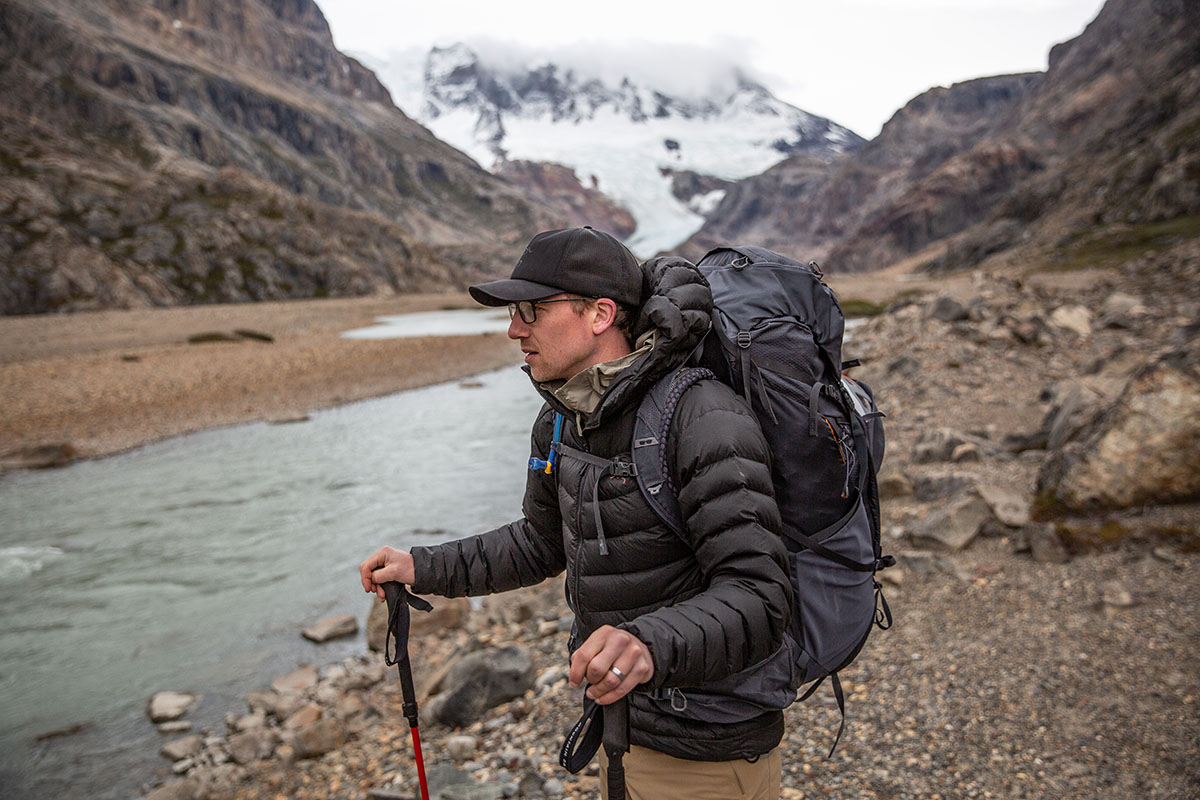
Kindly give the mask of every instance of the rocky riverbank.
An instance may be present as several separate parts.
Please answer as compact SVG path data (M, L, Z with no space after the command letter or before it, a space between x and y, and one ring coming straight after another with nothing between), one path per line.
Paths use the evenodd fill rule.
M1200 560L1200 385L1199 381L1200 244L1193 241L1110 272L1072 273L1036 279L978 275L948 293L914 292L857 330L847 354L864 360L858 375L872 385L888 417L889 449L883 477L886 550L898 555L899 565L882 573L896 625L876 634L845 677L848 723L835 757L825 759L840 718L830 693L789 708L784 758L784 798L1191 798L1200 794L1200 624L1194 612ZM439 616L413 639L414 667L422 696L424 751L434 795L442 798L591 797L598 793L595 769L574 777L557 768L557 749L579 710L579 693L565 685L565 631L571 622L557 580L541 587L485 600L481 608L435 598ZM393 673L374 651L343 663L303 669L248 697L246 709L230 709L227 729L165 742L164 781L151 798L411 798L416 791L416 773ZM498 695L471 690L500 683L510 690Z

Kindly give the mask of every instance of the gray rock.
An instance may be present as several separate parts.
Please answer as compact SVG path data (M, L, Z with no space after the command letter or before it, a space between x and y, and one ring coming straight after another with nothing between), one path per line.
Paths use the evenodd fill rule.
M563 782L556 778L552 778L545 781L542 787L543 794L549 798L560 798L564 795L565 789Z
M321 719L323 714L322 709L319 705L311 704L306 704L287 717L283 724L284 730L292 730L306 727Z
M428 720L454 727L465 727L475 721L488 709L519 696L532 687L536 675L531 653L520 645L511 645L503 648L482 650L467 655L452 667L442 682L443 692L432 699L426 706Z
M155 789L143 798L143 800L196 800L200 788L197 781L190 779L179 779L167 783Z
M1070 557L1064 545L1053 524L1045 523L1027 526L1024 530L1026 542L1033 559L1038 562L1064 564L1070 561Z
M1102 602L1107 608L1122 609L1131 608L1136 604L1133 595L1124 584L1116 580L1105 581L1101 588Z
M960 434L947 428L939 428L925 431L918 437L913 450L913 461L918 464L950 461L956 447L966 442L965 438Z
M306 665L290 673L276 677L272 682L271 686L277 692L281 693L287 691L302 691L315 687L319 679L319 672L317 667L312 665Z
M380 661L361 664L350 670L345 677L338 682L341 688L348 690L365 689L375 685L384 680L387 671L384 663Z
M964 442L954 448L951 454L950 461L953 463L977 463L982 461L982 454L979 446L971 442Z
M159 723L156 727L159 732L165 734L182 733L192 729L192 723L185 720L173 720L168 722Z
M914 493L914 487L912 481L898 468L888 461L878 476L878 492L881 500L887 500L910 496Z
M475 779L469 773L450 764L440 763L434 765L427 770L427 783L432 797L439 797L443 791L452 787L469 786L474 785Z
M1059 449L1069 442L1101 413L1106 402L1105 396L1094 387L1080 381L1064 381L1056 385L1053 390L1055 399L1043 422L1043 429L1046 433L1046 449L1055 450Z
M274 731L268 728L250 729L234 735L229 738L226 745L230 758L239 765L244 765L270 757L273 753L279 737Z
M461 762L470 759L475 753L478 747L478 741L474 736L464 735L456 735L445 738L444 745L447 753L453 760Z
M931 318L940 320L944 322L955 322L968 319L968 310L958 301L948 296L943 295L935 298L930 305L928 313Z
M941 572L952 571L943 556L926 551L905 550L896 554L897 564L912 574L926 576ZM889 570L883 573L888 574Z
M151 698L148 705L148 714L152 722L158 723L175 720L184 715L197 702L197 697L192 694L169 691L155 693Z
M914 491L915 497L922 502L938 501L968 493L975 490L977 484L973 478L958 474L925 476L918 479L915 484Z
M342 745L345 740L345 729L343 724L335 719L326 718L317 721L297 731L292 739L291 744L295 751L297 757L302 759L316 757L336 749Z
M204 747L204 737L196 734L172 740L163 745L160 749L160 754L173 762L198 755Z
M1016 491L990 483L982 483L977 486L977 491L990 508L995 517L1004 525L1014 528L1020 528L1030 523L1030 504L1028 498Z
M1116 328L1128 328L1135 318L1149 314L1148 310L1138 297L1118 291L1110 295L1101 306L1099 313L1100 320L1105 327Z
M890 362L885 369L888 376L894 376L909 379L915 379L919 375L922 368L922 363L914 357L908 355L904 355L897 358Z
M955 551L964 549L975 539L984 523L991 518L991 510L983 500L976 495L972 494L953 501L944 507L933 511L915 524L910 532L910 540L919 547Z
M301 634L306 638L319 644L335 638L339 638L356 634L358 630L358 623L354 616L349 614L345 614L321 619L310 626L303 629Z
M1068 446L1050 454L1038 474L1038 491L1056 498L1070 509L1084 509L1094 506L1124 507L1181 500L1200 495L1200 377L1191 369L1165 358L1134 377L1114 404L1098 418Z
M1058 328L1074 333L1081 337L1091 336L1092 330L1092 313L1086 308L1079 305L1069 305L1056 308L1050 315L1050 323Z

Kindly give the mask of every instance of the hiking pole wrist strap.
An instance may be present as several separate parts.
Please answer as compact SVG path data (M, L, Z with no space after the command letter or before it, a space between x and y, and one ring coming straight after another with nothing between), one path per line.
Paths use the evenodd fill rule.
M627 696L603 707L589 699L585 699L583 714L568 734L560 753L560 765L573 774L577 774L587 766L602 744L608 761L607 773L605 777L609 800L625 800L625 776L622 757L629 749L629 705Z
M388 608L388 625L385 636L384 656L387 664L396 666L401 684L403 701L402 711L410 727L422 798L428 800L428 791L418 729L419 716L414 683L408 651L410 620L409 607L428 612L432 610L432 605L425 600L410 593L402 584L393 581L382 584ZM389 645L395 638L395 656L390 652Z

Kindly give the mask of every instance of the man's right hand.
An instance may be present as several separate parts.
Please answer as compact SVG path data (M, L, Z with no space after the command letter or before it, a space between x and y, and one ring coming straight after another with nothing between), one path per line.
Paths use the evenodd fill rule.
M381 603L386 599L382 584L393 580L409 586L415 581L413 556L408 552L384 546L360 565L360 575L365 593L377 593Z

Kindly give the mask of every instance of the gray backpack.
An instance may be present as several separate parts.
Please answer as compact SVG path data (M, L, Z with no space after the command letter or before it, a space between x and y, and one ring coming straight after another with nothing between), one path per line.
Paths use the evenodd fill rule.
M844 720L844 693L837 673L855 659L873 627L887 629L893 621L875 572L895 563L881 552L879 499L876 476L884 455L883 417L868 386L842 374L855 364L840 360L845 316L818 268L758 247L713 249L697 265L711 286L715 309L712 329L691 362L661 379L643 400L637 414L632 452L639 487L660 518L680 536L685 531L668 462L667 436L678 399L695 381L715 377L739 391L756 414L771 449L776 500L782 517L795 602L788 640L792 671L791 698L804 683L813 683L799 699L807 699L828 676ZM690 693L688 715L716 722L723 719L720 699ZM741 684L727 703L755 702L754 687ZM764 707L779 707L777 691L757 699Z

